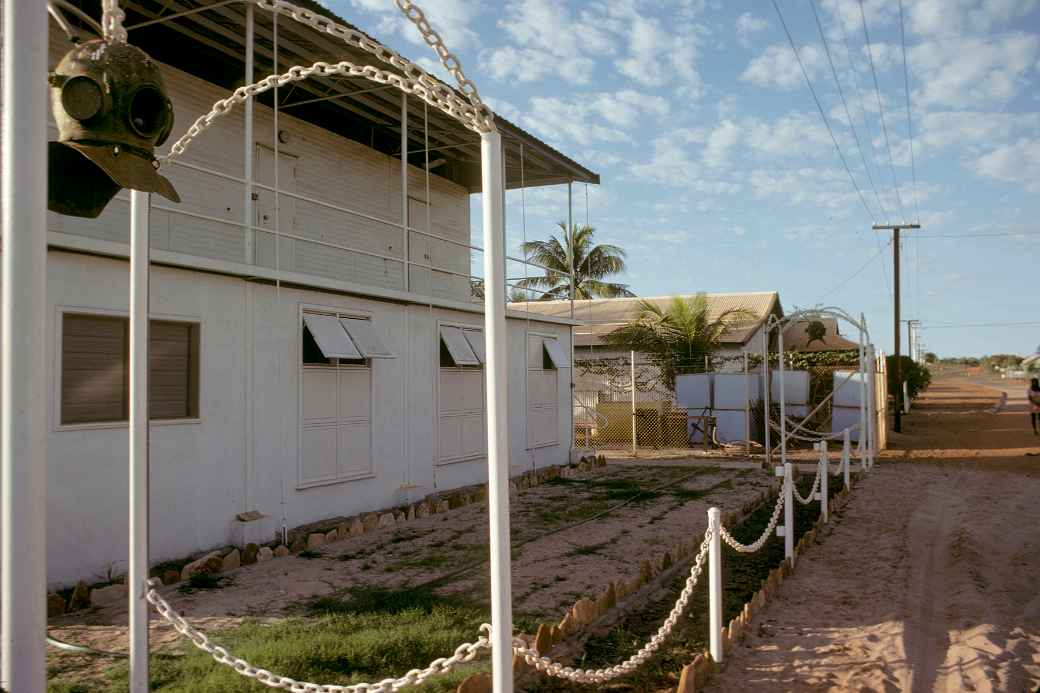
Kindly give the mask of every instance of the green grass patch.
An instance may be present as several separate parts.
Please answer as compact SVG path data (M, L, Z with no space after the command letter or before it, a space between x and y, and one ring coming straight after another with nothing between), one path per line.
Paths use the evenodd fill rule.
M421 589L390 590L367 588L350 590L341 596L316 599L304 605L307 616L293 617L273 624L254 621L210 635L215 642L255 665L298 680L346 685L402 675L410 669L424 667L436 658L449 656L460 643L474 641L479 635L479 625L489 619L486 609L458 598L445 598ZM193 647L186 656L178 659L155 658L151 659L151 690L167 693L254 693L267 689L221 665ZM467 676L488 666L486 662L475 662L456 672L429 680L423 691L443 692L453 690ZM127 672L124 664L108 671L108 688L90 687L91 692L114 693L127 690ZM54 681L48 693L79 693L72 683Z

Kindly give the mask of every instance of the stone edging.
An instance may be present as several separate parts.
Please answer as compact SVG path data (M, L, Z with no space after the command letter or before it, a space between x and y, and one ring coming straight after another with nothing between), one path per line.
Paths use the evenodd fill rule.
M643 589L648 585L658 587L679 572L688 569L689 563L683 560L695 556L700 544L700 538L689 542L680 541L655 559L645 559L641 562L639 574L627 580L620 577L611 581L603 592L593 596L580 598L564 614L559 623L541 622L534 634L517 635L543 655L550 655L558 661L572 659L581 654L588 636L607 631L631 611L632 607L646 600L652 590ZM722 514L725 524L739 524L775 495L779 487L774 484L743 504L740 509ZM456 693L491 693L490 673L482 672L469 677L456 689ZM537 674L536 670L518 656L513 657L514 680Z
M400 524L487 500L487 484L478 484L431 494L416 503L364 513L350 517L338 517L299 526L288 532L288 546L279 540L262 545L229 546L177 561L164 561L151 569L151 577L159 577L166 586L189 580L196 575L216 575L234 570L242 566L300 553L348 537L358 536L375 530L394 527ZM93 607L101 607L125 602L128 596L124 578L90 585L84 579L78 582L67 597L57 592L48 592L48 618ZM560 477L567 478L606 464L606 457L591 455L574 464L549 466L524 472L510 481L510 495Z
M745 629L750 623L755 614L778 592L781 584L793 571L790 561L786 558L779 566L771 570L759 589L750 601L746 602L740 614L732 619L727 626L722 628L722 642L723 652L728 655L734 644L743 640ZM683 667L676 693L694 693L705 685L717 668L709 652L705 650L695 656L691 663ZM822 523L822 517L818 517L811 529L805 533L795 547L795 556L801 556L829 524ZM830 501L829 510L833 512L841 509L847 504L851 489L860 476L858 472L851 475L849 487L844 488Z

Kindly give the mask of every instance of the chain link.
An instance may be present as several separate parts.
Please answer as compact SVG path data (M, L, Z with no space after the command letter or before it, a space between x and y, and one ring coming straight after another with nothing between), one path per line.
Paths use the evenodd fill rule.
M192 626L159 595L156 588L161 584L158 579L150 579L148 583L147 599L161 616L179 633L188 639L199 649L209 654L217 662L233 669L242 676L253 679L269 687L287 690L293 693L372 693L398 691L406 687L420 684L430 677L450 672L460 663L472 661L481 651L490 649L489 635L491 626L484 623L480 629L482 635L473 643L464 643L456 648L452 656L435 660L425 669L412 669L399 678L390 678L374 683L362 683L344 686L332 684L318 684L297 681L254 666L244 660L233 655L224 648L212 643L207 636Z
M102 18L101 23L105 40L118 43L126 43L127 39L127 32L123 24L125 18L125 14L118 4L118 0L102 0Z
M721 538L731 547L735 550L741 553L753 553L758 551L772 535L780 516L781 511L784 505L784 494L780 491L772 515L768 524L761 536L755 541L748 545L744 545L735 539L724 526L720 526Z
M817 464L817 469L812 488L811 488L807 498L803 498L800 494L796 484L794 484L793 479L791 482L793 495L796 500L803 505L807 505L812 502L821 482L821 467Z
M586 684L601 684L634 671L651 657L660 647L674 628L687 605L703 569L710 542L711 528L705 531L705 537L685 585L670 614L652 638L634 655L620 664L600 669L577 669L565 666L539 654L537 650L528 647L522 640L514 639L513 652L522 657L526 663L541 672L554 677Z

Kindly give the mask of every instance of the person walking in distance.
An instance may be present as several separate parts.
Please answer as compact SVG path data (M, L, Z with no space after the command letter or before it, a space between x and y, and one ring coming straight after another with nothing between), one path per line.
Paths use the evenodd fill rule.
M1035 435L1040 435L1040 428L1037 427L1040 422L1040 379L1036 378L1032 378L1030 387L1027 393L1031 415L1031 422L1033 429Z

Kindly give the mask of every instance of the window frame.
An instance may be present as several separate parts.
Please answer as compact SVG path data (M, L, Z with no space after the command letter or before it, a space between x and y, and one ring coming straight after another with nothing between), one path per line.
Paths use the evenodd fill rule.
M434 356L437 376L435 379L434 390L435 409L434 414L434 466L443 466L486 459L488 453L487 446L487 395L486 364L480 360L479 354L474 354L481 363L473 365L457 365L445 366L441 364L440 353L442 346L441 331L442 327L453 327L459 329L465 341L469 342L465 335L465 331L478 331L483 335L485 325L448 320L436 320L436 348ZM441 407L441 373L445 370L455 372L470 372L479 371L481 375L481 389L482 451L473 454L451 457L441 457L440 452L440 424L442 416ZM472 414L477 410L468 410Z
M375 371L374 362L387 359L366 356L359 361L334 358L328 364L305 363L303 359L303 331L305 327L304 317L305 313L332 315L338 320L345 318L374 321L372 312L359 309L304 303L298 305L294 342L294 354L297 370L297 421L296 476L295 490L299 491L375 478L376 474L374 467ZM303 475L304 385L304 371L324 371L337 373L341 370L364 370L368 372L368 447L369 451L367 469L348 474L305 480ZM344 327L348 339L353 343L353 339Z
M559 374L561 369L554 364L544 343L548 339L554 340L559 344L559 336L551 333L526 330L525 335L525 371L524 386L525 414L524 421L525 433L524 438L525 450L533 450L551 447L560 445L559 424L558 420L560 409L559 398L560 378ZM552 440L532 445L529 436L530 413L532 407L530 399L530 373L550 371L554 373L556 382L554 405L547 408L554 409L557 413L557 423ZM541 352L539 360L542 368L531 368L531 337L538 337L541 341ZM545 367L547 362L553 365L550 369ZM546 406L536 406L536 409L546 409Z
M129 320L129 311L103 308L57 305L54 314L54 338L55 352L53 356L54 371L51 414L52 418L51 431L58 432L129 428L129 420L74 423L62 423L62 392L64 376L63 361L64 339L64 318L67 314ZM197 362L194 369L196 376L195 391L197 416L171 419L149 419L149 426L197 425L203 423L203 404L205 400L205 387L202 364L205 341L205 331L202 318L197 316L150 312L149 323L156 322L186 323L193 326L197 335ZM129 369L129 353L126 368Z

